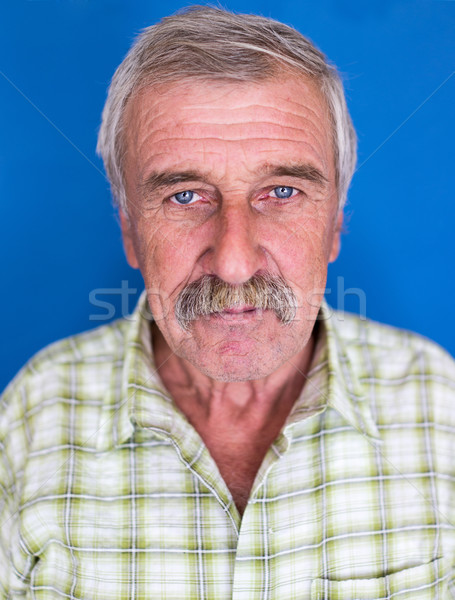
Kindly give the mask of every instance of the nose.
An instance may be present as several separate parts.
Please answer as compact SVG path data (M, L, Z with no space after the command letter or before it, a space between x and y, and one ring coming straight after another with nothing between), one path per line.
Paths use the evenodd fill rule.
M213 247L211 254L211 263L210 268L211 272L232 285L244 283L260 270L266 268L266 260L264 252L259 244L258 237L257 217L251 210L250 205L244 205L226 206L219 212L217 225L215 229Z

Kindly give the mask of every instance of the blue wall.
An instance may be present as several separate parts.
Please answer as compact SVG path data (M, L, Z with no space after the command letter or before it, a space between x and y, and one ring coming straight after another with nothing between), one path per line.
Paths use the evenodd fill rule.
M99 325L106 310L90 303L90 292L98 288L119 289L124 281L139 292L142 285L140 275L128 267L122 251L120 233L100 161L95 155L96 133L109 79L131 43L136 32L187 3L119 0L17 0L0 4L0 94L1 110L0 177L2 212L2 267L1 284L2 346L0 360L0 390L32 354L53 340ZM420 332L455 353L453 306L454 298L453 258L455 211L453 199L454 180L455 2L450 0L379 1L355 2L348 0L253 1L227 0L223 5L236 11L258 12L292 24L314 40L345 74L349 105L359 137L359 167L349 196L347 231L339 260L330 267L328 301L358 313L359 293L348 293L354 287L363 293L368 317ZM109 293L115 304L115 317L134 307L134 293L122 309L120 293Z

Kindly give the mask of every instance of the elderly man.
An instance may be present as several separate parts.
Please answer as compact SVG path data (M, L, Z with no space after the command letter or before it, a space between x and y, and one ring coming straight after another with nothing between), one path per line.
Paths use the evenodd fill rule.
M308 40L285 25L261 17L232 14L216 8L193 8L144 30L115 74L104 110L98 145L118 204L125 249L130 265L141 270L146 288L132 317L56 343L33 358L7 389L1 409L0 597L5 598L137 599L143 598L224 600L450 598L455 559L454 364L442 350L417 336L333 312L323 302L327 265L338 257L343 205L355 163L355 137L337 72Z

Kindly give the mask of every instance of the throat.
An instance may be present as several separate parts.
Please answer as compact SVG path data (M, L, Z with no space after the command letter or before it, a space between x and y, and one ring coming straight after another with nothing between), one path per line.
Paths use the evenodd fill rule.
M240 515L242 516L249 500L255 479L267 450L264 446L260 451L257 447L253 453L249 447L240 448L233 451L227 452L225 448L221 451L212 445L207 445L210 452L217 465L219 471L231 494Z
M239 512L242 516L250 497L257 474L267 452L279 434L284 423L284 415L280 420L270 420L266 427L256 429L248 428L242 431L237 424L222 421L222 426L217 427L212 424L205 426L199 423L198 432L208 449L219 470L220 474L229 490Z

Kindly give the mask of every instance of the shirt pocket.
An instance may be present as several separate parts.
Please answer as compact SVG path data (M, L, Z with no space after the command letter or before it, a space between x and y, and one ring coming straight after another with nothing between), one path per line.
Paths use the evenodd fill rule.
M441 600L447 600L452 597L448 589L452 570L447 559L439 558L425 564L399 571L385 577L370 579L333 580L325 579L317 579L312 582L311 591L311 600L387 600L391 599L402 600L432 600L437 598Z

